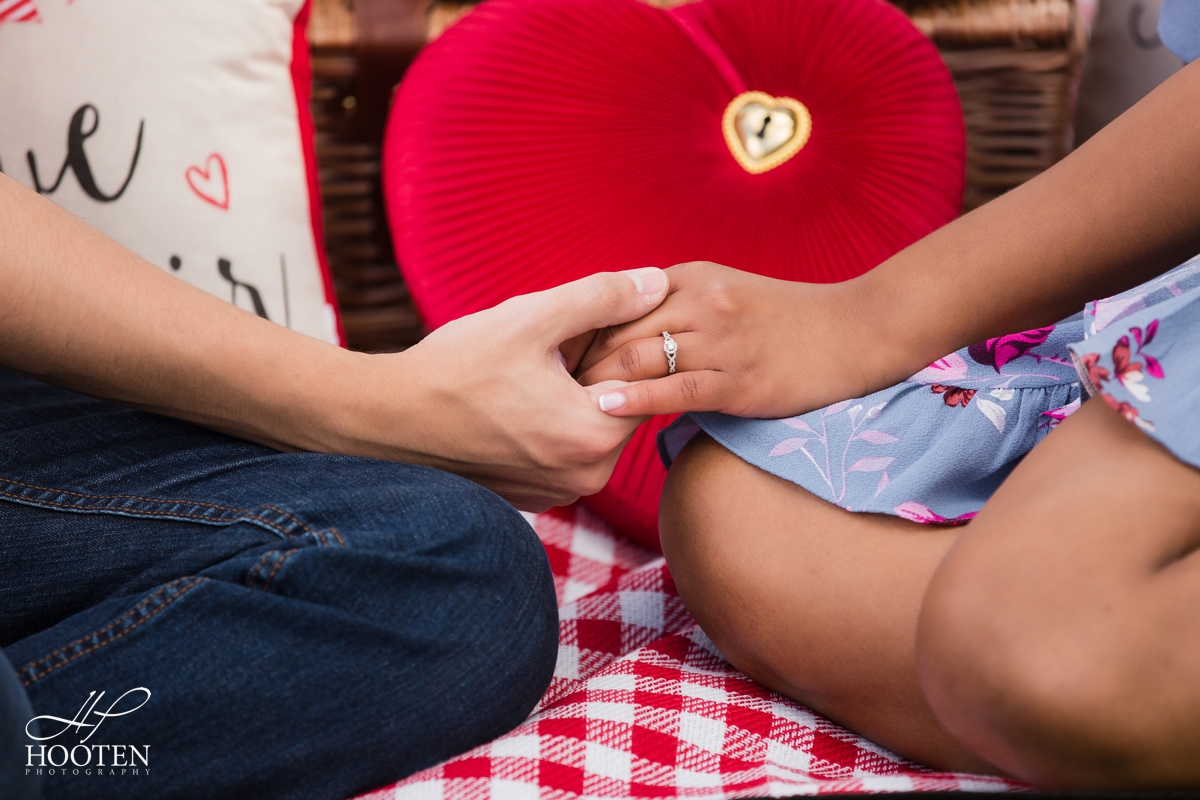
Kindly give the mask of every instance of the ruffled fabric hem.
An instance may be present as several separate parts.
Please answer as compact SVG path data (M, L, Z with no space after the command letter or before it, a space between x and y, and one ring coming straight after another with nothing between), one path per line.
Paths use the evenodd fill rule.
M1141 294L1130 293L1089 305L1085 313L1087 339L1070 346L1086 395L1102 400L1186 463L1200 468L1200 346L1200 258L1149 284Z
M660 451L667 465L701 429L739 457L849 511L891 514L930 524L956 524L971 518L1026 453L1079 404L1080 384L1073 382L1061 386L994 390L987 394L960 395L952 405L945 402L945 394L928 385L909 383L793 418L777 420L748 420L715 413L694 413L683 416L659 436Z

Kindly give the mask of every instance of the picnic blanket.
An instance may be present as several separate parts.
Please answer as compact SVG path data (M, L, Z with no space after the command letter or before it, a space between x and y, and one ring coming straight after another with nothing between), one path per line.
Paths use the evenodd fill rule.
M800 794L962 790L1003 792L1024 787L998 778L936 772L907 761L747 678L726 662L683 607L663 558L619 536L611 527L579 505L528 517L545 546L554 574L560 609L560 646L555 675L545 695L529 718L511 733L389 787L363 795L359 800L572 800L576 798L691 798L786 797Z

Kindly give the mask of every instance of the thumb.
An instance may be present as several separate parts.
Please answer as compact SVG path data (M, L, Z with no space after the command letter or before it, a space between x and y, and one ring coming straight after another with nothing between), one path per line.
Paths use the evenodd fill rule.
M732 386L732 379L727 373L710 370L677 373L666 377L608 388L598 393L597 402L601 409L613 416L621 417L679 413L691 411L720 411L725 407L727 397ZM596 385L606 387L617 382L610 381Z
M667 274L662 270L652 266L623 272L599 273L527 297L535 303L532 313L535 320L555 345L584 333L638 319L656 308L667 295L669 286Z

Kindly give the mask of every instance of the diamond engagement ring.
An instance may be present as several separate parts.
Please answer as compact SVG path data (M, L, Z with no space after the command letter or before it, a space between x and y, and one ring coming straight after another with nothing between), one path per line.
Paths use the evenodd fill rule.
M662 335L664 339L663 348L668 360L668 374L674 374L676 371L676 355L678 351L678 344L667 331L663 331Z

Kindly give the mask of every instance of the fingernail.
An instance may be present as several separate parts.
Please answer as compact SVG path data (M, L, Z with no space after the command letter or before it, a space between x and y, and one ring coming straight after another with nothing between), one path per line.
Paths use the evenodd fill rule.
M655 298L667 287L668 279L664 271L655 267L647 267L634 270L629 270L622 272L634 282L637 292L648 299Z
M615 410L620 408L626 404L626 398L624 394L617 392L605 393L599 397L599 406L601 410L606 412Z

